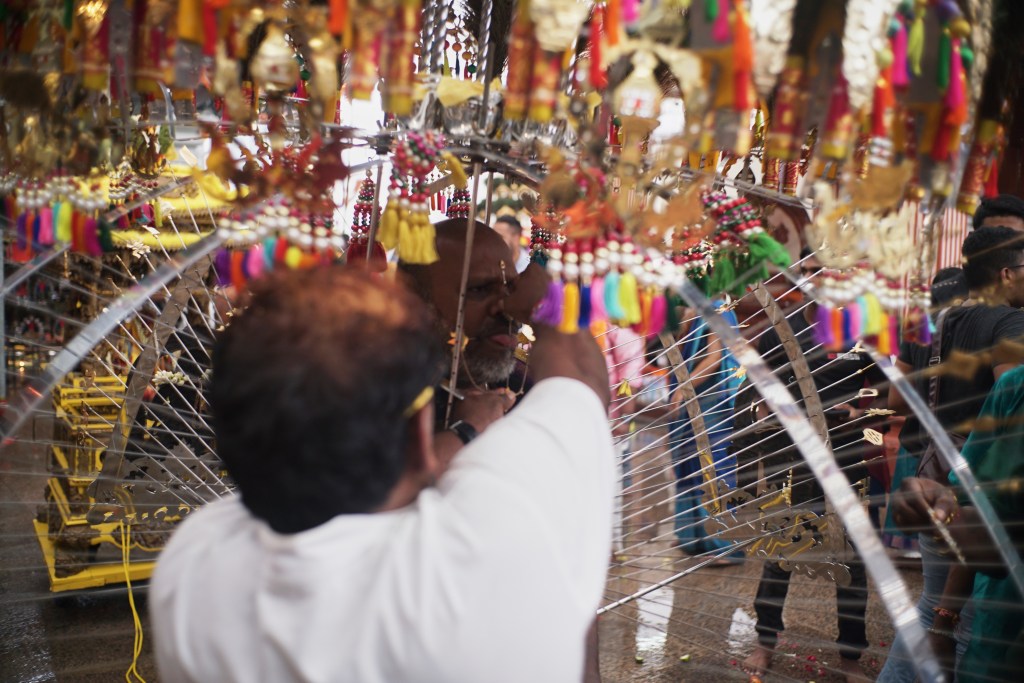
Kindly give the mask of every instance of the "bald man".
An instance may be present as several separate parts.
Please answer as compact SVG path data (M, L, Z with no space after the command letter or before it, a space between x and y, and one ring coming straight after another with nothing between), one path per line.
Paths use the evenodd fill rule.
M539 266L533 265L518 274L508 246L499 234L479 221L475 226L466 293L464 320L465 345L459 379L460 386L491 387L503 386L515 366L514 354L518 332L522 323L528 322L533 308L543 297L547 277ZM412 288L433 307L442 327L441 332L448 341L456 328L461 280L469 225L465 219L455 218L436 223L436 244L440 260L428 266L400 264L400 269L409 276Z

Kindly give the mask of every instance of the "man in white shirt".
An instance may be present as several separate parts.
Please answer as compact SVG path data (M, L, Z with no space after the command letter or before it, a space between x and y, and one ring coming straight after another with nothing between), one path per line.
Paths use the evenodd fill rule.
M150 602L161 681L482 682L579 681L583 670L584 636L601 599L609 551L614 461L606 420L609 383L601 354L590 337L538 330L530 368L538 383L516 409L463 449L445 472L434 452L431 389L439 379L443 350L423 303L397 286L353 271L326 268L273 274L256 285L251 305L216 340L210 396L219 451L241 494L209 505L183 523L162 555L152 581Z

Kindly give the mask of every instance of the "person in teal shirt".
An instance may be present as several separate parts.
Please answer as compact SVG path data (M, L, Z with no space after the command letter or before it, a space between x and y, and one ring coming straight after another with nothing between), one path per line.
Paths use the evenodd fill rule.
M961 492L958 501L953 490L928 480L914 478L906 480L896 501L896 521L905 528L929 526L931 508L943 519L950 519L949 531L975 572L971 596L976 604L971 640L957 667L957 683L1024 680L1024 651L1022 637L1024 626L1024 600L1009 576L989 535L978 531L982 523L976 509L968 506L966 496ZM1018 367L1003 374L994 386L985 402L972 432L963 449L963 455L998 516L1005 526L1019 554L1024 548L1024 367ZM944 636L943 629L932 629L933 641ZM949 478L954 487L959 485L953 472Z

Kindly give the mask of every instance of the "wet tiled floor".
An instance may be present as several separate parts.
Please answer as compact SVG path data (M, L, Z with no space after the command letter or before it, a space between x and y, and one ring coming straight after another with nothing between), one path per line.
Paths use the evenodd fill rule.
M48 592L47 574L30 524L45 483L45 460L23 446L0 459L0 681L121 681L131 662L135 630L125 588L119 587L56 597ZM754 642L752 601L760 573L760 562L751 560L735 566L701 569L599 618L602 679L608 683L688 681L745 681L739 666ZM771 681L843 681L834 669L838 659L833 642L836 633L834 586L822 579L794 578L785 614L788 629L779 646ZM678 573L694 562L672 547L670 523L667 502L656 500L634 516L626 542L630 549L623 566L613 569L606 596L610 602ZM872 589L867 618L870 647L863 658L865 673L874 678L893 635L889 620ZM148 682L158 681L148 638L144 642L137 669ZM135 590L144 633L148 635L144 583ZM904 571L913 594L921 589L918 572ZM626 509L628 518L637 509Z

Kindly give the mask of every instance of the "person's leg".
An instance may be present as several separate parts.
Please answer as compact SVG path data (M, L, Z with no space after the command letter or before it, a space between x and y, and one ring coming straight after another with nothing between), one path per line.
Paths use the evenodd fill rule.
M700 504L701 491L690 486L685 478L677 479L675 505L674 529L679 548L688 555L698 555L705 551L703 540L703 525L704 517L700 514L704 511Z
M716 408L717 412L710 412L713 418L712 424L708 429L714 467L713 477L718 497L717 504L724 507L723 498L729 489L734 489L736 485L736 456L730 453L732 420L731 407L726 408ZM703 542L706 549L717 554L733 546L734 542L708 535L705 523L710 516L707 510L702 508L700 512ZM743 550L736 550L720 561L721 564L734 564L745 556Z
M703 534L703 520L700 516L701 484L700 466L694 436L689 424L682 425L675 423L677 427L671 455L676 480L674 504L674 531L679 543L678 547L685 553L691 555L701 554L705 549L702 543Z
M778 563L769 561L764 563L761 577L754 603L756 618L755 628L758 638L758 643L753 652L744 662L744 669L753 676L762 676L770 667L773 652L778 640L778 634L784 629L783 616L784 603L788 592L791 573L782 569Z
M926 629L931 627L934 616L932 609L937 605L944 589L949 566L948 559L939 554L936 544L926 533L918 536L922 565L923 590L917 605L918 616L922 627ZM892 645L887 659L877 679L877 683L913 683L917 677L915 669L902 639L897 635Z
M847 659L858 660L862 652L867 646L865 619L868 595L867 580L865 568L858 556L848 562L850 577L850 586L836 585L838 624L839 634L837 640L841 657Z

